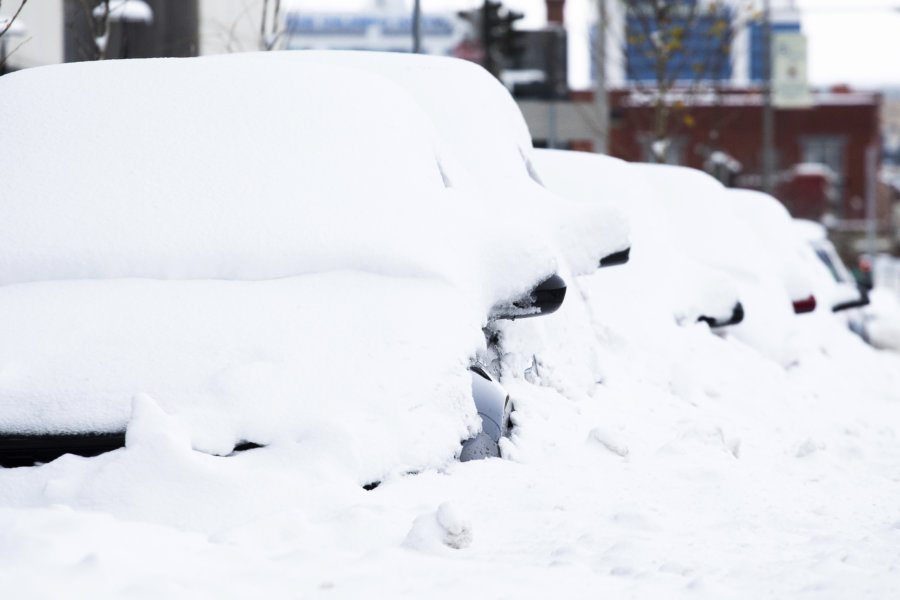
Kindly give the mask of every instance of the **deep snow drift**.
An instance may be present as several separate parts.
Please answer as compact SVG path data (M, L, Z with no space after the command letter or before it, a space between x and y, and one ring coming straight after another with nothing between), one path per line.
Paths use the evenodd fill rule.
M634 250L631 264L570 277L566 303L551 316L501 324L503 382L515 402L513 433L501 443L504 458L456 464L459 442L478 426L464 368L484 347L481 329L491 303L519 294L555 268L567 274L598 246L588 235L560 243L563 221L609 215L605 194L627 194L634 208L677 199L709 204L722 190L682 168L650 177L651 168L604 160L595 199L546 195L519 212L480 197L484 190L442 131L449 126L395 81L351 66L280 55L189 61L180 76L167 76L169 61L52 67L0 78L0 101L16 110L0 114L0 137L14 136L42 158L0 146L4 216L0 229L0 420L42 426L54 419L128 425L126 448L90 459L68 456L39 467L0 470L0 590L22 597L404 597L638 597L643 598L890 597L900 582L898 563L900 454L900 357L867 347L827 311L783 316L791 330L774 329L764 316L746 326L756 339L687 319L692 303L753 291L760 307L776 307L766 290L788 290L770 272L739 279L721 261L702 261L679 236L704 236L709 226L684 214L679 232L630 210ZM132 75L177 96L195 86L224 93L181 138L163 141L152 128L165 108L111 103ZM97 101L112 111L115 128L98 133L95 121L59 117L70 146L42 115L55 98L31 93L63 85L97 94L80 107L88 117ZM373 91L369 106L394 107L398 138L361 135L382 130L340 94L300 112L296 102L313 102L309 80L339 91L364 76ZM136 127L157 161L190 149L174 180L106 145ZM723 258L762 250L753 231L716 231L716 239L742 242ZM91 175L68 168L81 142L98 152ZM261 129L232 117L250 101L265 103ZM525 146L523 163L557 193L533 150ZM214 456L247 437L270 445L229 456ZM249 181L242 165L269 169L263 157L278 161L265 182ZM299 131L319 133L337 144L307 148ZM281 88L260 100L257 85L271 78ZM333 210L309 208L310 199L328 198ZM548 199L576 203L555 214ZM191 113L174 111L174 122L187 125ZM242 81L214 75L245 69ZM570 231L589 231L581 220Z

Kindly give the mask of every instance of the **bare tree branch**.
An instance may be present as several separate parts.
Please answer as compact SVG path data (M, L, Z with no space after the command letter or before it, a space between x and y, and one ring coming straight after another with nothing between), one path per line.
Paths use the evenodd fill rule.
M720 0L705 3L695 0L670 0L666 2L656 2L652 0L620 0L625 9L626 46L623 51L627 76L637 90L651 101L652 107L650 131L651 145L651 158L658 161L666 161L667 143L674 134L694 125L689 110L692 97L707 90L721 90L721 83L716 80L724 73L726 61L730 61L734 30L732 17L737 7L729 8ZM640 64L632 64L632 59L636 63L644 61L644 70L649 66L653 75L652 81L645 81L640 78L646 71L638 71ZM677 88L683 100L674 100L670 95Z
M5 24L0 31L0 37L2 37L11 27L14 21L16 20L26 4L28 0L21 0L19 7L17 9L11 18ZM2 5L2 1L0 1L0 5Z
M10 51L6 53L4 35L8 32L19 15L27 2L27 0L22 0L14 14L4 24L0 25L0 46L2 50L0 53L0 72L1 72L10 56L11 56L21 48L23 44L27 42L30 38L23 41L18 44ZM0 6L2 6L2 0L0 0Z

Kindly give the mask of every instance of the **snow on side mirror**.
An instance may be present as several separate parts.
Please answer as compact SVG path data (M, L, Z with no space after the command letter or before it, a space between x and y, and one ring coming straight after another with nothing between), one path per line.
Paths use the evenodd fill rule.
M613 253L604 257L600 260L599 267L601 268L626 264L629 260L631 247L628 247L623 250Z
M705 322L712 328L720 327L737 324L743 321L744 315L744 310L741 302L736 302L733 307L731 315L727 317L717 317L702 315L696 320L699 322Z
M552 313L559 309L564 300L567 288L564 280L558 274L553 274L539 284L527 294L507 304L496 305L492 310L490 316L490 320L528 318Z
M832 312L838 312L854 308L858 308L868 305L870 301L868 292L864 286L853 286L842 282L839 286L839 290L836 296L836 301L832 306Z

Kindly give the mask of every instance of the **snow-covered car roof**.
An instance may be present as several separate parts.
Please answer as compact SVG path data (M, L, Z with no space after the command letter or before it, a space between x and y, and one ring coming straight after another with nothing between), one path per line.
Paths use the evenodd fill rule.
M314 51L303 53L305 60L359 68L383 76L409 92L434 125L437 134L436 153L442 157L443 172L452 186L463 188L474 186L488 192L482 196L484 204L496 207L508 215L528 216L544 224L568 267L579 273L592 273L602 258L630 247L630 229L622 214L609 205L574 203L563 197L548 192L532 163L533 148L530 135L523 117L509 91L494 77L472 62L448 58L392 53Z
M453 157L461 163L447 168L465 166L466 172L449 172L450 179L473 177L482 185L492 188L503 188L516 185L528 178L527 163L522 157L532 148L531 138L524 119L514 100L502 84L481 67L469 61L434 56L350 51L307 51L298 53L297 60L345 68L364 69L367 73L381 75L409 92L437 129L443 148L455 153Z
M263 279L336 268L362 269L401 275L438 272L457 280L480 272L475 263L507 262L498 272L523 264L533 282L553 269L554 256L536 219L506 215L501 219L471 191L445 187L430 120L407 93L381 76L306 59L301 52L202 58L73 64L19 72L0 83L2 101L0 171L4 184L4 218L0 225L0 283L47 279L113 277ZM521 231L517 239L485 247L505 223L515 223L506 232ZM478 281L492 297L491 281L503 281L494 272Z

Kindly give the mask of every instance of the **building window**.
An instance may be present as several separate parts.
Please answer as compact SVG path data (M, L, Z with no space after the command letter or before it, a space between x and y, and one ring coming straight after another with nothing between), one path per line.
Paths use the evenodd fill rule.
M625 19L625 55L626 79L631 82L656 82L661 75L665 81L691 82L696 81L729 81L732 76L732 63L730 59L730 45L734 15L728 6L696 6L696 0L685 0L671 5L665 13L660 12L655 3L647 1L627 4ZM665 62L665 73L657 74L657 67L662 67L655 46L663 42L679 42Z
M644 162L660 162L665 164L678 165L684 165L686 150L688 143L687 138L683 136L673 136L661 141L655 141L653 135L648 133L638 134L637 138L641 148ZM663 160L658 161L657 156L663 154Z
M811 135L800 137L802 162L823 164L830 168L835 177L834 181L836 192L835 197L837 204L831 207L838 216L842 216L842 208L839 203L844 196L845 176L846 171L845 164L847 137L843 135Z

